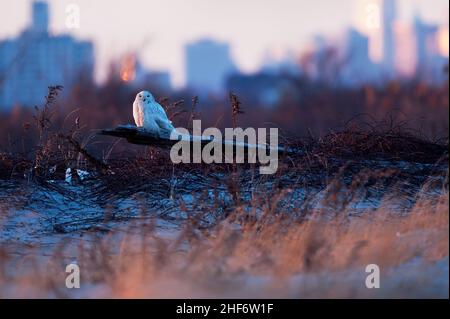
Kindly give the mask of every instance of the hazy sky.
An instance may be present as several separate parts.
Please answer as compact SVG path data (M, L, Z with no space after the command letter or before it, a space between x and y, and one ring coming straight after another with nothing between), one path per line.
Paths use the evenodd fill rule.
M136 49L145 66L157 69L169 69L176 84L183 83L183 47L185 43L204 37L212 37L231 43L232 55L239 67L246 71L255 70L261 63L263 56L268 50L277 52L284 49L302 50L308 43L313 35L321 33L335 35L343 31L354 22L357 14L355 2L369 0L120 0L116 1L102 0L48 0L51 15L50 28L53 33L72 33L78 38L94 40L96 46L97 68L97 78L101 79L110 60L127 51ZM15 35L30 22L30 0L0 0L0 38ZM425 20L448 24L449 0L398 0L402 20L409 20L414 12L419 12ZM80 8L80 29L68 29L66 25L67 16L66 11L67 5L74 3Z

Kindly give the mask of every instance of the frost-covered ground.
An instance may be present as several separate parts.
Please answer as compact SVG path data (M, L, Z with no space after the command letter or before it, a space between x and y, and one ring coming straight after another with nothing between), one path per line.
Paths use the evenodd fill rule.
M124 238L141 234L143 225L151 224L151 236L170 242L177 241L187 224L194 228L192 238L178 244L177 251L189 250L194 238L205 232L214 237L214 227L219 227L226 217L236 211L236 203L232 193L225 183L218 182L224 175L207 175L199 180L197 176L184 174L182 178L170 176L156 187L145 185L125 194L98 192L103 189L101 180L89 179L77 184L62 180L37 183L24 180L0 181L0 246L8 257L8 261L31 256L44 264L47 257L55 258L55 251L62 250L61 269L64 262L77 261L80 257L79 245L97 246L97 241L109 240L108 254L119 255ZM257 219L269 210L274 214L292 214L298 218L313 219L318 216L326 220L344 214L349 219L373 218L373 214L383 211L393 212L399 216L407 216L420 199L434 200L448 195L445 185L447 167L405 162L367 162L359 163L359 168L370 168L376 178L367 173L348 172L329 177L326 183L309 183L315 178L310 176L307 184L300 175L294 183L288 175L277 180L255 178L251 171L241 171L238 210L245 216ZM220 282L206 284L202 281L183 280L176 276L162 276L153 281L155 289L134 294L138 296L163 297L283 297L291 298L314 297L448 297L448 245L444 254L440 253L430 261L418 251L417 258L400 258L382 271L382 290L367 290L364 285L366 274L362 265L350 265L344 269L318 269L278 275L250 271L252 267L228 273ZM122 295L103 282L88 282L79 291L65 292L64 297L96 296L101 297ZM26 292L18 288L14 281L2 286L0 295L42 296L39 287L34 294L32 283ZM411 242L443 237L433 236L434 229L419 229L404 234L399 231L396 236L411 236ZM245 228L235 221L236 232L244 232ZM15 270L7 268L6 273L14 278ZM403 247L390 247L401 255ZM49 290L44 296L60 296ZM12 266L5 258L2 263Z

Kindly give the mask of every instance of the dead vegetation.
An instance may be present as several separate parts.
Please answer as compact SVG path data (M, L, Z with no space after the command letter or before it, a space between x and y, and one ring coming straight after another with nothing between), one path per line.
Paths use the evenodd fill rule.
M387 200L376 210L367 209L359 218L352 217L352 205L344 205L338 214L330 217L325 208L310 209L307 220L293 210L277 206L289 195L282 191L270 200L256 196L250 202L235 208L225 219L211 227L201 228L203 215L200 211L188 218L173 232L161 232L157 225L157 218L149 213L146 205L141 206L140 219L130 219L130 224L105 233L99 228L93 228L77 240L72 238L63 240L49 252L45 246L35 245L27 248L10 245L1 245L0 273L1 297L46 297L189 297L287 297L292 298L323 297L445 297L445 266L432 266L448 257L448 206L448 191L444 190L440 195L432 196L425 192L419 192L416 203L405 216L400 216ZM364 290L365 266L376 262L383 270L383 289L376 291ZM75 261L82 271L82 289L78 291L65 289L65 265ZM325 202L331 202L336 191L330 186Z
M445 297L445 288L432 272L423 275L419 267L431 267L448 257L448 139L431 141L393 121L349 123L343 130L318 137L293 138L288 132L283 135L283 144L298 150L295 154L282 157L277 175L261 177L253 165L215 164L172 165L166 151L145 146L134 152L114 152L111 144L101 152L91 150L97 145L91 135L83 135L79 118L69 127L54 127L52 121L55 99L59 88L51 88L45 107L37 110L36 125L39 132L39 141L34 149L26 152L4 152L0 154L0 180L8 183L0 185L3 194L0 200L0 223L7 222L12 211L26 210L46 220L46 232L61 237L52 248L38 242L29 245L11 240L0 243L0 297L18 296L23 297L244 297ZM360 288L365 265L373 262L394 273L388 280L388 288L376 294ZM64 266L75 260L83 271L83 289L77 292L66 290ZM63 182L67 168L86 170L91 175L75 189ZM236 126L242 110L238 98L231 95L231 119ZM56 212L50 218L32 206L45 195L45 208ZM413 262L413 278L395 275L395 269L401 269ZM172 117L181 115L180 102L165 105ZM197 118L198 99L193 98L189 119ZM169 231L161 231L160 221L176 225ZM120 203L129 200L136 204L127 210L120 208ZM55 193L62 198L63 204L59 201L51 202ZM97 213L90 213L93 204L101 207ZM68 211L65 205L70 202L78 204ZM418 285L404 286L412 281Z

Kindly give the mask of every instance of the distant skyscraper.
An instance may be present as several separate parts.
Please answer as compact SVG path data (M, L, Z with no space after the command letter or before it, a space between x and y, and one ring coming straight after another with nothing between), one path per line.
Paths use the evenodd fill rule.
M427 63L431 56L436 53L436 48L434 48L435 44L433 42L435 36L438 30L438 27L434 25L430 25L426 23L417 15L414 19L414 27L416 38L417 62L419 70L420 69L426 66Z
M388 76L393 76L395 69L395 42L394 25L396 18L396 0L383 0L382 17L383 47L383 64L385 71Z
M377 66L371 61L369 53L369 38L352 28L348 30L346 38L346 43L344 60L345 62L341 71L341 80L343 85L348 86L358 86L370 83L373 83L379 80L379 74Z
M36 33L47 33L48 29L49 20L48 9L48 5L46 2L40 1L35 1L32 5L32 24L30 30Z
M230 55L229 45L211 40L200 40L200 41L193 43L187 45L185 49L185 71L187 83L187 86L207 91L219 91L224 88L225 80L227 76L235 71L235 67Z
M444 72L444 68L448 63L448 58L441 53L439 47L439 37L438 39L439 28L437 25L427 24L417 15L414 20L414 26L417 60L416 73L419 78L425 81L433 83L441 83L446 77Z
M32 22L17 38L0 41L0 109L7 109L16 104L27 106L32 106L41 104L47 92L47 87L51 85L63 85L68 91L78 77L82 76L84 81L92 81L94 62L93 46L91 42L83 41L78 41L68 35L54 36L49 35L48 30L49 16L47 3L38 0L32 3Z

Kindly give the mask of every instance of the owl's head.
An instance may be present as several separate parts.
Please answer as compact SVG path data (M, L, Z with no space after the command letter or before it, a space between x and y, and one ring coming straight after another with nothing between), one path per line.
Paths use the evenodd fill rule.
M140 91L136 96L136 101L140 101L144 103L154 102L155 100L153 96L150 92L146 91Z

